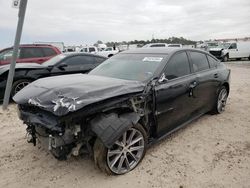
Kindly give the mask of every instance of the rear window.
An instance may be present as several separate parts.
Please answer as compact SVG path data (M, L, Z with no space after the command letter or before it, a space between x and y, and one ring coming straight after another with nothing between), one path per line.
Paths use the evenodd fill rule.
M218 61L214 58L208 55L207 55L209 63L211 68L215 67Z
M42 48L44 53L45 57L49 56L53 56L57 54L52 48Z
M209 69L209 65L205 54L198 52L190 52L191 59L192 61L192 65L194 72L202 71L208 69Z
M95 56L96 63L101 63L106 60L106 58L96 57Z
M33 58L40 57L44 57L43 53L41 48L29 47L24 47L26 48L21 48L20 55L20 57L21 59L26 58Z

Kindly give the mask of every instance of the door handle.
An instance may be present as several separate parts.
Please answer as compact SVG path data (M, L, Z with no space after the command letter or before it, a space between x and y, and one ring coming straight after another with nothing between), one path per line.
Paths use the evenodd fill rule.
M189 92L189 97L191 97L195 98L194 94L194 90L193 92L194 88L198 85L198 82L196 81L194 81L190 84L189 89L190 87Z

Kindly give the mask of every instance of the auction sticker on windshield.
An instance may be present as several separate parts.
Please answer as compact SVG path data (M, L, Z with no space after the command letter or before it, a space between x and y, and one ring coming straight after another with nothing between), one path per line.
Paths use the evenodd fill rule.
M163 58L164 57L144 57L143 61L157 62L161 62Z

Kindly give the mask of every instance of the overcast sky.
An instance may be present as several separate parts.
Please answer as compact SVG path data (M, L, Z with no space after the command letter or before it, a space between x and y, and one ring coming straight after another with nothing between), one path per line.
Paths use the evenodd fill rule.
M193 40L199 40L221 38L250 37L250 0L166 0L28 0L28 4L21 43L32 43L36 41L63 41L66 45L75 44L92 44L98 40L105 42L109 41L148 40L152 39L152 34L156 38L167 38L173 36L179 37L181 36ZM18 10L10 7L12 0L0 0L0 48L7 47L13 44L17 22L17 18Z

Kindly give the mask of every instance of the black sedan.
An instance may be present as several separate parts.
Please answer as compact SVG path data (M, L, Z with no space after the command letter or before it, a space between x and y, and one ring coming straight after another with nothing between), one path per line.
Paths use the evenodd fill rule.
M40 78L59 75L78 73L86 73L94 68L107 59L108 58L92 54L82 53L65 53L56 56L42 64L42 65L34 63L20 63L16 65L15 75L11 93L11 96L13 96L24 87L33 81ZM3 98L9 69L11 65L0 66L0 102Z
M82 153L92 153L96 164L100 169L110 174L124 174L135 168L143 158L148 145L152 144L208 112L215 114L222 113L225 109L226 103L230 88L230 70L222 63L207 52L191 49L179 49L167 48L147 49L143 48L123 52L107 60L86 75L71 75L41 79L32 83L15 95L14 99L18 105L18 111L20 119L27 124L28 141L36 145L37 139L46 144L48 148L57 159L65 159L71 155L77 156Z

